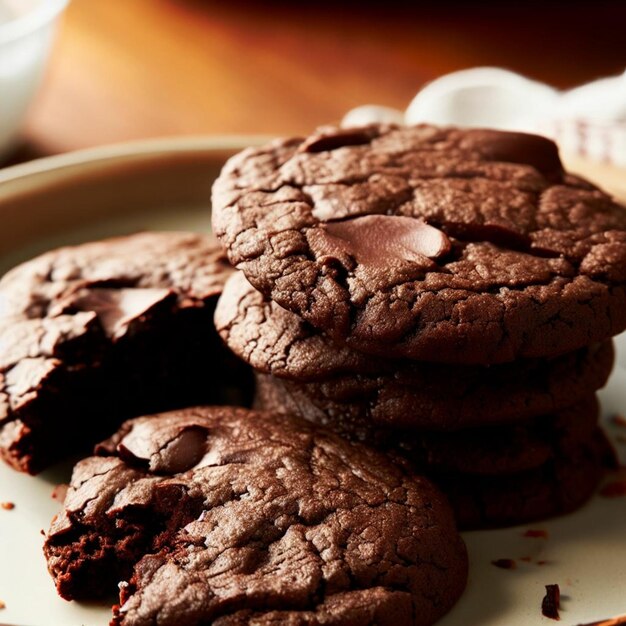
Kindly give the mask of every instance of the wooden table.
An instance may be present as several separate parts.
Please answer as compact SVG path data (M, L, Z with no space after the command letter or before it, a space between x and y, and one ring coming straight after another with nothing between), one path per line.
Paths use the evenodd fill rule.
M404 108L422 83L449 71L479 65L502 65L564 88L603 75L621 72L626 64L626 2L551 4L547 9L543 3L495 3L469 9L462 1L409 9L401 2L260 2L189 0L73 0L64 18L43 89L32 108L24 133L24 146L13 156L14 161L108 143L157 136L205 133L243 133L302 134L317 125L338 120L350 107L369 102Z

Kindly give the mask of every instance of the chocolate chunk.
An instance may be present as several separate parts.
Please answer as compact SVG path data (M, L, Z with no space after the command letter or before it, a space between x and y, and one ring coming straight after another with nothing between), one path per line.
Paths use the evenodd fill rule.
M549 139L541 136L524 133L503 132L484 129L475 130L467 130L466 138L461 145L479 151L484 158L494 161L500 161L528 165L540 172L548 179L557 182L562 180L564 173L556 144Z
M395 263L414 263L427 267L433 267L427 260L445 256L450 250L450 242L445 233L427 224L423 220L398 216L375 215L354 218L339 222L323 223L319 228L308 231L307 236L312 250L319 261L324 263L328 257L340 258L347 256L366 266L372 266L384 269Z
M315 135L303 142L299 148L300 152L316 153L330 151L347 146L357 146L370 143L377 133L375 127L353 128L341 129L339 128L330 127L323 128Z
M542 614L546 617L556 620L560 619L559 613L560 605L560 589L558 584L545 585L546 592L541 605Z
M132 288L123 288L119 289L95 287L80 289L67 300L61 303L60 307L77 311L92 311L96 313L106 335L111 338L118 338L124 334L133 321L138 321L149 314L151 310L160 305L166 307L169 301L176 300L176 293L170 289Z
M205 454L207 447L207 431L204 425L186 424L183 428L168 424L161 428L151 428L149 424L137 424L137 426L117 444L117 449L120 456L126 463L144 465L152 472L158 474L174 474L186 471L196 465Z

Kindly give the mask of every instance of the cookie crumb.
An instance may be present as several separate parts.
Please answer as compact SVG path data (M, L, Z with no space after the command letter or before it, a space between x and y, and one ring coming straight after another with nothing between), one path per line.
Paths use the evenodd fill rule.
M541 605L542 614L546 617L556 620L560 619L559 613L560 605L560 589L558 584L550 584L545 586L546 592Z
M617 481L611 482L605 485L601 488L599 493L603 496L608 498L612 498L626 496L626 480L621 480Z
M541 529L529 529L523 533L523 537L533 538L537 538L548 539L548 531Z
M60 502L64 502L68 489L68 484L59 484L54 487L51 495L53 500Z
M6 608L6 604L1 599L0 601L0 610L4 609Z
M5 510L12 510L15 508L15 504L12 502L2 502L1 504L0 502L0 507Z
M503 558L505 559L499 559L491 561L492 565L502 569L516 569L517 565L514 559L509 559Z
M612 416L611 420L616 426L620 426L621 427L626 428L626 417L620 414L616 414Z

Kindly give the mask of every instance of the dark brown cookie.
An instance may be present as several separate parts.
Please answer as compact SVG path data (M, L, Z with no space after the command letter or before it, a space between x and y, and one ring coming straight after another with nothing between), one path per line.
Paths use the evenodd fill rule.
M270 298L355 349L380 355L430 361L491 364L527 357L550 357L607 339L626 328L626 211L603 192L563 171L555 143L537 136L484 130L376 125L359 129L324 128L307 139L276 141L261 148L248 149L228 162L215 185L213 196L213 226L234 265L243 270L252 284Z
M309 388L292 381L286 381L262 374L256 374L255 408L299 416L317 424L321 424L350 439L366 442L378 448L401 453L424 473L447 472L483 475L497 475L521 472L541 466L565 449L578 448L581 442L589 439L597 427L599 412L598 402L594 394L573 405L554 414L540 416L513 424L493 425L463 429L451 432L442 432L393 427L393 424L373 424L357 411L343 410L323 404L319 398L308 396Z
M428 476L446 493L452 504L460 527L466 529L505 526L524 523L568 512L583 504L592 494L607 468L613 466L614 458L611 448L598 426L598 404L594 395L555 415L544 416L516 426L491 426L462 430L450 433L374 428L345 412L329 413L323 411L298 389L297 383L257 374L256 408L287 412L327 426L347 438L366 442L394 457L409 460L417 471Z
M121 626L225 624L246 624L252 613L257 623L330 624L387 625L427 626L451 608L465 585L467 563L465 550L444 497L425 479L412 475L402 463L393 463L385 456L299 419L229 408L201 407L133 420L97 449L102 456L82 460L76 467L62 512L53 522L44 549L60 594L67 598L92 597L115 588L117 580L133 576L121 586L121 602L112 623Z
M613 362L613 347L609 341L550 359L527 359L512 363L489 366L448 365L376 358L338 345L296 315L265 299L249 284L240 272L228 279L216 310L215 321L221 336L235 353L258 371L285 379L281 386L292 397L304 396L299 403L301 409L382 426L447 430L492 423L516 422L560 410L575 403L604 385L610 373Z
M12 270L0 280L0 456L15 468L33 473L71 452L88 449L129 417L199 402L234 402L233 385L240 381L244 389L248 371L225 351L212 323L215 304L231 268L213 240L205 236L185 233L147 233L52 251Z
M572 512L587 502L608 470L615 468L615 454L603 431L598 427L594 434L576 448L564 451L542 466L530 471L498 476L446 475L432 476L433 480L444 490L454 508L459 526L464 529L472 529L523 524Z

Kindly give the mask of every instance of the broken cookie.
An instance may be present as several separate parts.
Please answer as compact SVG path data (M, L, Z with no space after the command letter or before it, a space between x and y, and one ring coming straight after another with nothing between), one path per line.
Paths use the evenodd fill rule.
M112 623L119 626L277 623L423 626L433 623L453 605L465 586L468 559L445 498L426 480L412 474L406 467L367 447L352 443L300 419L239 409L200 407L132 420L97 448L98 455L77 464L62 512L53 522L44 549L60 594L66 598L89 598L111 592L121 579L121 601Z
M88 449L129 417L201 402L245 401L251 389L246 368L224 349L212 323L213 311L225 280L232 270L211 237L188 233L145 233L55 250L13 269L0 280L0 456L17 470L35 473L70 453Z

